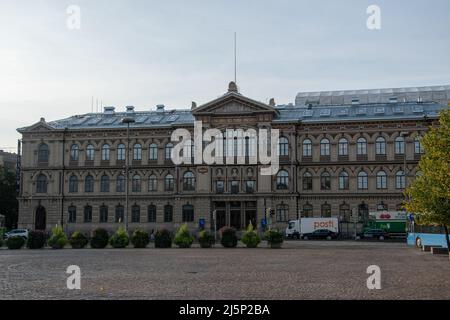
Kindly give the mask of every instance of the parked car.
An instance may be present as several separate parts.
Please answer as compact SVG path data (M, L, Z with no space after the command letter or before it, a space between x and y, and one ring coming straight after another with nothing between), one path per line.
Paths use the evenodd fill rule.
M14 229L4 234L5 239L7 239L11 237L18 236L24 238L26 241L28 238L28 230L26 229Z
M384 240L388 238L389 236L387 232L381 229L368 229L364 231L362 235L362 238L367 239L373 239Z
M338 234L330 230L326 229L318 229L311 233L307 233L303 234L302 238L305 240L314 239L324 239L328 240L335 239L338 237Z

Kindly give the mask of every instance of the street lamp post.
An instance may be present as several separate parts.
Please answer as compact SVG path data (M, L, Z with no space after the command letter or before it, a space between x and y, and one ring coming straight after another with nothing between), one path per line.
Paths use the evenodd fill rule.
M400 135L403 139L404 149L403 155L404 153L403 160L403 169L405 184L405 190L407 186L407 177L406 160L406 136L410 133L406 132L401 132Z
M130 124L134 123L135 122L134 118L130 117L124 117L126 118L122 119L122 123L127 124L127 144L126 149L127 149L125 157L126 157L125 161L126 179L126 198L125 202L124 219L125 228L128 233L128 216L129 188L129 158L130 147L129 149L130 141Z

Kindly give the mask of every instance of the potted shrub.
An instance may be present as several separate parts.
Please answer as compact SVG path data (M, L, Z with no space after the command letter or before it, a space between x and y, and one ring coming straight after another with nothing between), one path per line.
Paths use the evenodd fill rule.
M283 238L283 234L281 231L274 229L272 230L268 230L265 235L269 245L270 245L270 248L281 248L281 246L284 240Z
M46 240L46 236L45 232L38 230L34 230L29 232L27 242L27 248L32 249L40 249L44 247L45 245Z
M73 249L81 249L86 247L89 241L87 236L81 232L79 231L75 231L71 236L69 241Z
M129 236L127 232L123 226L122 226L118 228L118 229L111 237L109 241L110 245L114 248L126 248L129 244Z
M90 244L91 248L96 248L100 249L105 248L108 244L109 239L109 235L107 230L102 228L96 228L92 233Z
M157 231L155 235L155 248L170 248L172 245L172 237L170 232L166 229L161 229Z
M149 243L149 234L145 231L138 229L136 229L133 233L131 239L131 243L133 244L134 248L145 248Z
M221 243L223 247L228 248L233 248L237 246L238 241L235 229L230 227L223 227L221 230Z
M174 243L180 248L190 248L194 240L194 237L190 234L187 223L180 226L180 227L176 233L174 239Z
M48 241L48 245L54 249L60 249L64 248L68 241L67 237L63 230L61 226L57 226L52 229L52 234Z
M241 240L247 247L248 248L256 248L261 241L260 237L254 229L252 223L250 223L247 229L244 233Z
M215 243L215 237L209 232L204 230L199 232L199 238L198 238L200 245L201 248L211 248Z
M18 236L14 236L9 238L6 240L6 245L8 248L9 249L21 249L24 245L25 243L25 239L22 237Z

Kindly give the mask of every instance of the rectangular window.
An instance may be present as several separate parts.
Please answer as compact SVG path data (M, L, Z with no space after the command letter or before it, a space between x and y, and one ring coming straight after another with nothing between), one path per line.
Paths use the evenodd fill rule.
M224 185L224 181L222 180L217 180L216 183L216 193L224 193L224 189L225 189Z
M234 194L239 193L239 181L235 180L231 181L231 188L230 192Z
M256 190L256 181L254 180L248 180L245 182L246 188L246 193L254 193Z

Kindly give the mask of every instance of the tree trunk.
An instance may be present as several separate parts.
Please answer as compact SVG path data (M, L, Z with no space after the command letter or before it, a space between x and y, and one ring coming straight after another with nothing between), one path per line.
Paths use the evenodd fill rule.
M449 251L449 260L450 258L450 246L449 233L448 228L445 224L444 226L445 234L447 245L447 247Z

